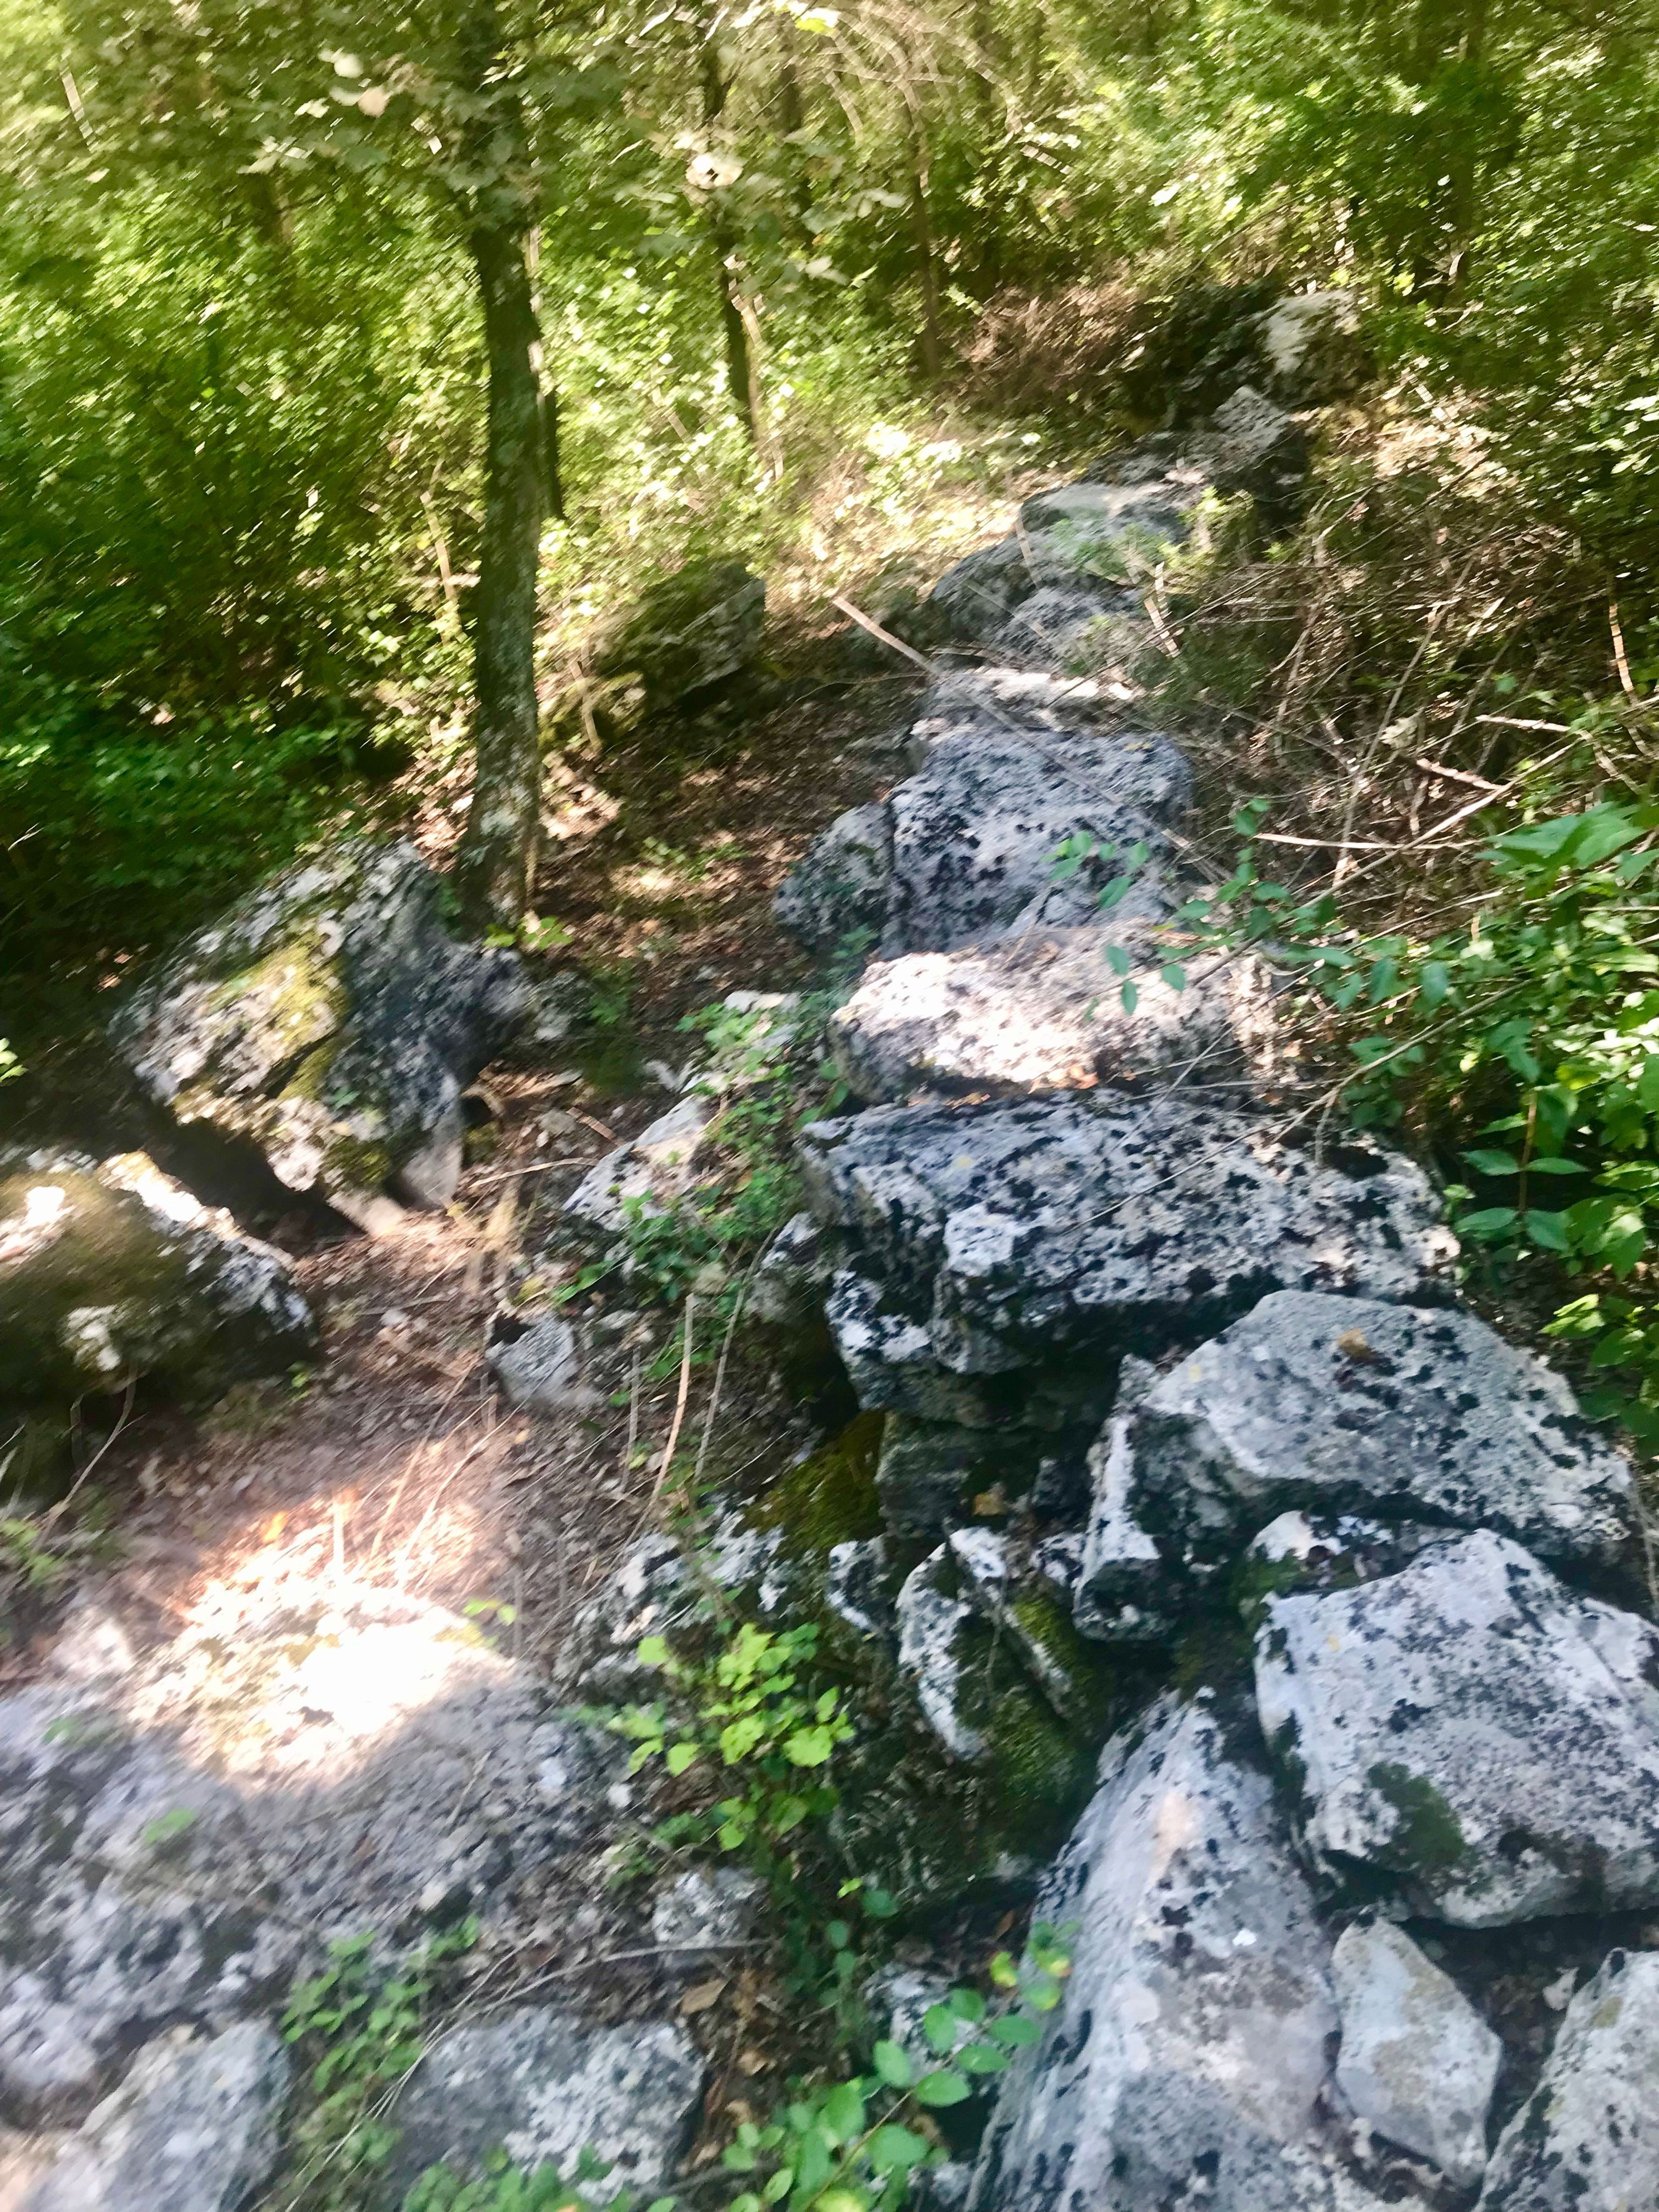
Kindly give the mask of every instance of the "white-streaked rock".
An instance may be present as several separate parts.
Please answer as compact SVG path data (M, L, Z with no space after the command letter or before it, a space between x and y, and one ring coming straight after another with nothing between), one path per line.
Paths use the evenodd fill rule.
M698 1092L684 1097L635 1137L609 1153L586 1174L563 1203L562 1218L577 1233L607 1240L623 1234L633 1208L660 1212L685 1190L694 1176L696 1155L714 1109L714 1101Z
M1400 1929L1383 1920L1351 1925L1334 1945L1331 1970L1343 2035L1335 2079L1354 2112L1389 2139L1437 2165L1461 2188L1478 2184L1487 2163L1486 2119L1503 2055L1503 2045L1455 1985Z
M1257 1698L1264 1734L1300 1793L1303 1835L1310 1858L1334 1881L1358 1872L1389 1881L1414 1911L1473 1928L1549 1915L1659 1904L1659 1630L1638 1617L1572 1593L1510 1540L1484 1530L1430 1545L1398 1572L1355 1588L1270 1598L1255 1638Z
M898 1669L911 1685L922 1717L951 1756L969 1764L982 1760L988 1751L985 1737L963 1711L963 1677L969 1654L964 1635L975 1616L975 1607L955 1593L946 1547L942 1546L913 1571L900 1589L896 1607L899 1636Z

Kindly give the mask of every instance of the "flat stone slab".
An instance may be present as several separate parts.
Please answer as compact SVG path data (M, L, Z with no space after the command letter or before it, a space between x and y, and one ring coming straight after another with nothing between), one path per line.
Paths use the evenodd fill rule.
M1394 1515L1464 1528L1493 1527L1546 1558L1612 1563L1629 1544L1635 1530L1632 1468L1582 1417L1565 1380L1468 1314L1287 1290L1272 1296L1156 1382L1128 1424L1123 1505L1172 1563L1191 1570L1231 1559L1241 1542L1285 1510Z
M799 1147L808 1202L819 1220L846 1233L854 1276L877 1286L874 1301L831 1295L830 1320L866 1404L896 1403L933 1419L963 1417L877 1395L884 1370L902 1378L931 1363L946 1378L1000 1376L1079 1353L1157 1352L1221 1324L1273 1290L1296 1287L1399 1299L1431 1297L1455 1249L1425 1175L1404 1158L1356 1139L1322 1168L1256 1120L1167 1094L1136 1103L1103 1091L1003 1104L888 1108L807 1127Z
M1659 2203L1659 1953L1617 1950L1570 2003L1538 2087L1501 2136L1489 2166L1478 2212L1635 2212Z
M913 954L872 964L830 1024L831 1048L838 1070L854 1093L869 1101L899 1101L918 1091L1018 1094L1109 1085L1142 1089L1156 1084L1246 1094L1271 1073L1273 1026L1267 972L1255 959L1212 955L1188 959L1178 942L1145 923L1115 926L1109 920L1097 926L1029 929L981 949ZM1129 957L1133 1011L1124 1005L1121 980L1107 959L1109 947Z
M1486 2118L1504 2054L1502 2044L1455 1984L1401 1929L1384 1921L1351 1924L1335 1943L1331 1966L1343 2035L1335 2079L1352 2110L1389 2139L1433 2163L1461 2188L1478 2185L1486 2166Z
M208 2039L164 2039L141 2051L120 2087L94 2109L81 2130L58 2147L56 2155L19 2199L6 2199L15 2212L241 2212L274 2168L278 2153L277 2122L289 2089L289 2055L274 2027L264 2022L243 2021Z
M1650 1906L1659 1895L1659 1629L1634 1615L1574 1594L1516 1543L1488 1530L1429 1545L1398 1572L1349 1589L1270 1598L1255 1638L1255 1679L1262 1730L1299 1796L1304 1844L1328 1881L1384 1881L1413 1911L1468 1927L1493 1927L1545 1915Z
M611 2164L606 2188L638 2191L641 2203L658 2193L688 2146L703 2086L705 2064L681 2027L660 2021L595 2029L574 2011L534 2007L487 2024L455 2029L442 2038L414 2072L397 2108L401 2136L390 2168L397 2203L420 2173L436 2165L471 2179L497 2148L527 2174L550 2166L570 2180L584 2148Z
M529 1013L529 995L516 954L457 943L442 925L438 880L411 846L352 841L267 881L186 944L125 1000L110 1025L111 1040L146 1095L166 1112L185 1141L211 1146L221 1160L236 1146L258 1152L280 1184L319 1199L369 1229L381 1225L396 1202L440 1206L453 1194L462 1166L462 1089Z
M1319 2179L1299 2169L1338 2021L1328 1978L1328 1948L1266 1775L1230 1756L1222 1724L1206 1707L1165 1701L1148 1717L1142 1734L1117 1740L1102 1759L1103 1781L1039 1895L1040 1917L1073 1928L1071 1973L1039 2045L1018 2056L1008 2071L978 2161L970 2202L975 2212L1048 2212L1087 2205L1145 2212L1185 2202L1279 2205L1282 2212L1319 2201Z

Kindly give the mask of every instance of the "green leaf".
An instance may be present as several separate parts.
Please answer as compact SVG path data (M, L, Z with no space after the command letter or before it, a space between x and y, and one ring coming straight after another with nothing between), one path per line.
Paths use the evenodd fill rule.
M959 2039L959 2023L957 2017L945 2004L939 2003L928 2008L924 2015L923 2027L927 2039L934 2051L943 2055L953 2051Z
M653 1668L660 1668L671 1660L671 1653L665 1639L659 1635L649 1635L641 1639L636 1649L636 1656L641 1664Z
M1458 1219L1455 1225L1460 1237L1471 1237L1479 1242L1491 1242L1512 1227L1519 1218L1514 1207L1492 1207L1462 1215Z
M1446 963L1440 961L1429 961L1422 969L1419 985L1419 995L1425 1007L1431 1011L1442 1004L1450 993L1450 971Z
M1020 2014L1010 2014L992 2021L988 2033L1000 2043L1010 2049L1029 2048L1041 2040L1042 2031L1036 2023Z
M1565 1253L1572 1249L1571 1238L1560 1214L1529 1209L1525 1218L1525 1231L1530 1242L1540 1249Z
M1138 988L1133 981L1125 980L1120 987L1120 997L1126 1013L1133 1014L1138 1006L1139 996Z
M1559 1157L1536 1158L1528 1164L1528 1175L1562 1176L1581 1175L1588 1172L1581 1164Z
M771 2176L762 2193L763 2203L776 2204L787 2196L793 2184L794 2176L793 2167L783 2166Z
M930 2108L945 2108L964 2102L972 2093L969 2085L962 2074L952 2069L941 2069L923 2076L915 2085L914 2094L917 2103Z
M1005 2051L988 2042L968 2045L957 2054L957 2063L969 2074L993 2075L1004 2071L1009 2062L1009 2054Z
M884 2084L896 2089L905 2089L911 2086L914 2075L912 2062L902 2047L889 2039L875 2044L872 2057L877 2074Z
M740 2142L734 2142L726 2148L721 2155L721 2163L728 2171L743 2173L751 2172L757 2163L753 2149Z
M1517 1175L1521 1167L1518 1159L1509 1152L1495 1149L1476 1149L1465 1152L1462 1156L1478 1173L1489 1176Z
M1127 976L1133 963L1130 954L1121 946L1114 945L1103 947L1103 957L1115 973L1121 977Z
M697 1747L695 1744L681 1741L670 1746L666 1753L665 1764L668 1771L672 1777L683 1774L694 1764L698 1755Z
M821 2113L821 2124L842 2142L848 2142L862 2133L865 2126L866 2105L861 2083L856 2079L838 2085L825 2097Z
M950 2009L957 2018L971 2025L978 2025L985 2018L986 2008L983 1997L970 1987L957 1987L951 1991L947 2001Z
M896 2124L889 2124L878 2129L872 2137L867 2150L872 2169L878 2174L908 2172L928 2156L931 2146L923 2136Z
M793 1732L783 1743L784 1754L792 1765L803 1767L820 1765L829 1761L836 1747L836 1738L830 1727L817 1725Z
M1159 970L1160 978L1169 988L1177 992L1184 990L1188 981L1186 971L1180 963L1172 962L1164 964Z

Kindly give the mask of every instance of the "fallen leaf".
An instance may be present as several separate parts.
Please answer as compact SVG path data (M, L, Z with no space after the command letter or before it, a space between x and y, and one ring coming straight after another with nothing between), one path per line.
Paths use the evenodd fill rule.
M738 2070L746 2077L751 2077L767 2069L772 2062L761 2051L751 2048L744 2051L737 2060Z
M1375 1364L1379 1357L1359 1328L1352 1328L1340 1333L1335 1339L1336 1348L1348 1359L1358 1364Z
M709 2008L717 2002L726 1987L725 1979L718 1978L696 1985L686 1990L681 1998L678 2009L683 2015L694 2016Z

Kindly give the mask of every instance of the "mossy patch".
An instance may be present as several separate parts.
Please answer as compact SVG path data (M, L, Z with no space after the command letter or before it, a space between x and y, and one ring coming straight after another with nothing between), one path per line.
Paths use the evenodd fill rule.
M1367 1783L1395 1808L1399 1817L1388 1845L1389 1862L1405 1871L1448 1872L1465 1860L1468 1848L1455 1811L1431 1781L1394 1762L1379 1762L1368 1771Z
M884 1416L866 1411L858 1415L831 1443L785 1474L757 1504L750 1517L758 1527L778 1528L787 1557L822 1560L837 1543L873 1539L883 1532L876 1478Z

